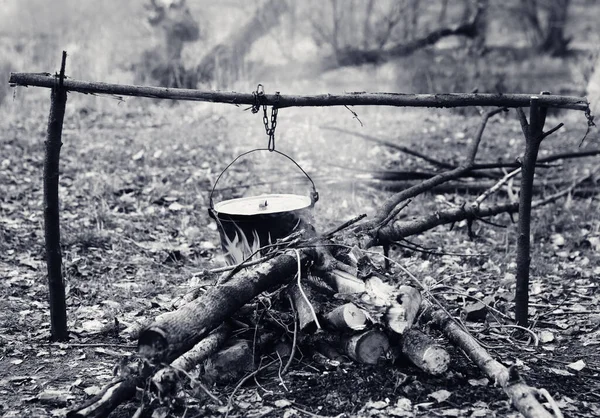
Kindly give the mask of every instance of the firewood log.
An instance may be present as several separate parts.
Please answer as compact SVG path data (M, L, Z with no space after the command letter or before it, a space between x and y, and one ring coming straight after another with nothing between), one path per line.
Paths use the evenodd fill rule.
M254 370L254 366L253 351L250 343L245 340L239 340L232 345L218 352L206 360L204 367L204 377L211 382L228 383L237 381L244 375L250 371Z
M329 274L329 278L334 282L339 293L346 294L361 294L360 298L353 301L362 308L367 311L370 317L376 321L381 323L396 333L401 334L407 329L411 327L415 319L422 301L421 293L415 288L405 285L397 287L384 282L380 277L373 275L364 281L342 270L334 269Z
M195 366L199 365L218 350L223 344L229 335L231 330L229 324L224 323L199 342L191 349L173 361L170 366L159 370L152 378L152 382L155 388L163 395L170 393L174 390L179 379L179 371L190 372Z
M275 286L280 286L291 281L297 271L298 263L296 256L288 254L283 254L261 264L242 270L225 283L211 288L199 297L175 311L163 315L141 333L138 340L138 352L144 357L157 362L169 362L188 350L215 328L253 298L262 292ZM300 255L302 265L310 258L316 258L315 253L308 250L301 250Z
M440 375L447 371L450 361L450 357L447 351L440 345L435 342L432 338L418 330L412 329L403 332L401 344L401 351L416 367L432 375Z
M290 297L291 297L298 316L298 323L300 331L313 332L316 328L320 328L319 317L323 309L321 303L322 296L314 290L313 286L309 283L303 283L300 288L297 284L292 285L288 290Z
M327 314L326 314L324 318L330 326L340 331L352 330L357 331L365 329L368 321L365 313L353 303L347 303L336 308Z
M356 361L367 364L377 364L381 358L385 356L390 351L390 344L386 334L378 330L369 330L359 334L352 335L344 340L344 350L347 355Z

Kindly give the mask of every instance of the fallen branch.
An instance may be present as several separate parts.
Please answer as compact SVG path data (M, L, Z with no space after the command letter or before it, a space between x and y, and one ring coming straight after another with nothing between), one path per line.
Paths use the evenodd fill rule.
M483 115L476 135L467 154L465 162L460 166L451 170L441 173L410 188L396 194L387 199L374 219L360 225L360 231L367 231L371 229L370 234L373 235L378 230L372 229L378 224L382 222L394 209L399 204L406 200L414 197L433 188L438 185L457 178L470 170L473 164L488 120L495 115L505 110L502 108L489 111Z
M148 367L138 368L130 367L130 372L108 384L100 393L81 405L76 407L67 414L67 418L105 418L119 405L135 396L138 387L143 387L146 380L151 376L154 387L162 394L171 393L180 378L179 374L186 373L213 353L222 345L229 333L229 326L221 325L186 353L173 361L170 366L160 369L152 376L154 368ZM175 371L175 375L170 372Z
M135 395L137 388L143 385L146 377L141 375L133 375L128 377L115 380L109 384L97 395L88 401L72 410L67 413L67 418L102 418L106 417L118 406L122 403L130 399Z
M378 138L373 136L360 133L332 126L321 126L321 128L359 137L368 141L373 142L395 149L404 153L424 160L435 166L449 169L456 168L453 164L448 163L433 158L429 156L396 143Z
M545 418L557 418L544 408L536 398L539 392L538 390L527 385L520 377L514 368L508 369L489 355L473 337L464 330L449 316L441 310L437 309L427 314L435 324L435 325L441 329L449 340L464 351L467 356L491 379L500 386L509 397L516 409L526 417Z
M458 222L462 220L484 218L503 213L514 213L518 211L518 202L513 203L506 203L490 206L475 207L468 205L460 206L442 211L434 212L419 218L408 220L399 220L379 230L376 237L368 237L367 240L363 241L361 246L365 248L401 240L406 237L420 233L441 225Z

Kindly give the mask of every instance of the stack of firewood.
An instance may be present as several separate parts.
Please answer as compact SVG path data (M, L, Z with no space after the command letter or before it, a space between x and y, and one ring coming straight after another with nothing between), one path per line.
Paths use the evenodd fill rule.
M227 273L214 286L190 293L191 297L183 298L176 310L161 315L139 335L138 354L119 370L118 376L101 393L70 413L70 417L105 417L121 403L134 396L138 388L153 392L151 398L165 400L177 397L178 387L192 379L216 402L220 402L201 382L242 382L271 365L287 371L300 351L304 354L311 353L313 361L326 363L328 367L334 367L341 361L353 360L360 363L375 364L383 360L402 356L427 373L438 375L446 372L451 358L443 346L424 332L419 322L434 324L440 329L508 393L519 410L526 408L545 411L535 397L537 392L489 356L479 344L428 297L423 297L418 289L403 282L398 277L385 274L357 247L335 252L327 250L327 245L298 245L299 248L276 249L260 262L246 268L236 267L236 274Z

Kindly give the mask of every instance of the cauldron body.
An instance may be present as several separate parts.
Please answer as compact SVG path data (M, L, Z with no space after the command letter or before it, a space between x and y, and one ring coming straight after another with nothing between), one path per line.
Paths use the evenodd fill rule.
M277 239L283 238L300 229L308 227L312 229L311 220L313 202L309 197L291 194L269 194L263 195L227 200L215 204L213 209L208 212L216 221L221 240L221 245L230 263L234 264L241 260L233 260L229 250L232 243L238 243L245 238L249 248L256 249L276 242ZM264 254L265 250L260 253Z

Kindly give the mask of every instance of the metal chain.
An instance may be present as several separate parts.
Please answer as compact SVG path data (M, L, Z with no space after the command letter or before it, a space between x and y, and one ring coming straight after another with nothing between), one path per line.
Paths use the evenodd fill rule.
M267 105L263 104L263 123L265 127L265 131L268 137L268 151L275 151L275 131L277 123L278 108L274 105L272 107L270 120L269 120ZM263 84L258 84L256 90L253 94L255 102L252 106L252 113L256 113L260 110L261 104L265 96ZM279 92L276 92L276 102L279 98Z
M591 109L590 109L589 105L588 105L585 111L585 116L587 120L587 129L583 137L580 142L579 146L580 148L583 144L583 143L587 137L592 127L595 127L596 125L594 121L594 117L591 113Z

